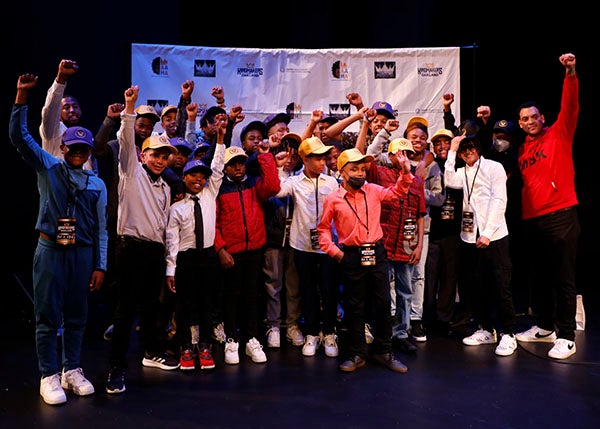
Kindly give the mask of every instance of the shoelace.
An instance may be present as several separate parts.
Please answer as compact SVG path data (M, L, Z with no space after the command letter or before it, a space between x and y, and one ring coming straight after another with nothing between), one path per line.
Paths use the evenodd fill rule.
M81 368L79 368L69 373L71 374L67 375L67 381L71 384L77 385L83 383L84 383L85 378L83 375Z

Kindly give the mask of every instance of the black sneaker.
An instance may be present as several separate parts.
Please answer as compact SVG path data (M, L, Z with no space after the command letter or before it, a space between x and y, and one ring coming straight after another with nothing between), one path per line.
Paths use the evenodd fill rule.
M392 340L392 345L399 351L403 353L408 354L415 353L417 349L417 347L407 338L399 338L393 337Z
M124 392L126 389L124 382L124 371L122 368L114 367L109 370L108 378L105 389L107 393L112 394L118 394Z
M427 339L426 332L421 320L412 320L411 323L410 334L412 338L416 341L421 342L425 342Z
M174 370L179 368L180 364L179 357L175 357L165 353L152 354L152 353L145 352L144 357L142 362L143 366L159 368L165 370Z

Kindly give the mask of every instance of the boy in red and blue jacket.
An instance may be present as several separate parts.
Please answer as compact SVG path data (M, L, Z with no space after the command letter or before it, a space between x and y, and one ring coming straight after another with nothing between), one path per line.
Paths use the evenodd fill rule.
M239 364L238 346L240 338L247 342L245 352L256 363L266 362L266 356L262 350L262 346L256 338L258 333L257 281L262 265L263 248L266 243L266 235L263 206L264 201L278 193L280 186L276 162L267 145L260 144L259 149L258 162L260 166L261 176L246 176L246 161L248 157L242 148L233 145L225 150L225 174L217 199L215 247L223 273L224 295L224 324L227 341L225 347L225 362L229 364Z

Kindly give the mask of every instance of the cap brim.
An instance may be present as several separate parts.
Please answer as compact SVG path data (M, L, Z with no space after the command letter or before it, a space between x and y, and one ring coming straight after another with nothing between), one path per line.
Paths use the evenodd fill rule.
M92 148L95 147L90 142L82 140L72 140L67 143L64 143L67 147L78 144L83 144Z
M376 110L377 114L379 114L385 116L389 119L395 119L394 115L387 110L385 109L378 109Z
M176 153L177 151L177 150L174 146L170 145L157 145L153 146L151 145L147 147L143 150L147 150L151 149L154 150L158 150L162 148L166 148L167 149L172 153Z
M322 155L327 153L333 149L333 146L323 146L311 152L309 155Z
M212 171L209 167L205 166L196 166L192 168L191 168L183 173L183 175L190 174L196 172L196 171L201 172L206 176L207 176L211 175Z

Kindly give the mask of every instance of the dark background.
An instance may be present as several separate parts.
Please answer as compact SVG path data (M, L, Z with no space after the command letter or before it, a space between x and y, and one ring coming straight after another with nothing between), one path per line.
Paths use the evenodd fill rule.
M593 129L593 100L598 98L595 61L598 22L593 20L596 15L583 2L573 1L562 4L560 9L551 9L541 2L503 2L397 1L359 2L358 6L345 2L291 2L268 7L255 2L242 4L190 1L155 1L131 2L110 1L84 4L48 2L13 2L3 8L0 29L4 56L1 115L6 133L18 75L29 72L39 75L39 83L30 98L30 128L36 137L43 101L62 58L75 59L80 65L80 71L69 80L66 92L78 97L83 111L82 124L95 132L103 119L108 104L123 100L123 91L131 85L130 46L134 43L229 47L278 48L391 48L461 46L461 118L473 117L478 104L491 105L493 117L517 120L517 107L522 101L533 100L539 101L548 123L554 122L559 108L564 68L557 59L562 53L571 52L577 56L577 70L580 81L580 116L574 147L574 154L582 230L578 274L578 289L590 299L596 299L595 281L588 281L595 275L593 251L585 251L597 243L598 229L591 209L597 180L595 156L588 148ZM38 197L34 172L19 157L5 134L4 164L2 169L3 197L3 226L6 233L2 272L4 293L0 313L9 316L28 304L16 278L27 280L37 236L34 230Z

